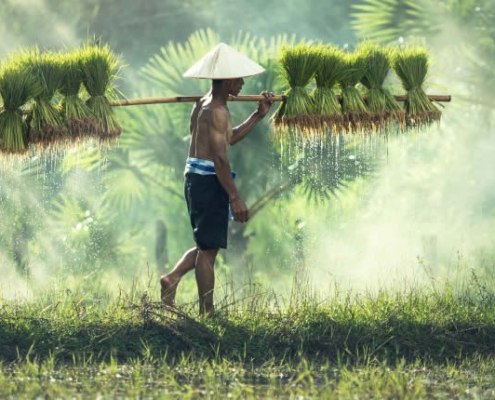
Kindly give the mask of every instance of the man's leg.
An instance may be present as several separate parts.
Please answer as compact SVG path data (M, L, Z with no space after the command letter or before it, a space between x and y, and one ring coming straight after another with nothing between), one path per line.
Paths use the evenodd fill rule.
M214 281L215 281L214 274L214 264L218 249L213 250L198 250L196 262L195 274L198 287L199 301L199 310L201 315L207 314L208 315L212 315L214 311L213 301Z
M186 252L176 265L172 271L161 277L160 281L161 285L161 297L164 304L170 306L175 306L175 298L177 286L184 275L191 270L194 269L198 252L198 248L192 248Z

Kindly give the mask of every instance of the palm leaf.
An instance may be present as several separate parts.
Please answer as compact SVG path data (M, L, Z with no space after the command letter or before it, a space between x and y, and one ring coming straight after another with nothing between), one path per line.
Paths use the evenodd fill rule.
M359 37L369 39L375 42L388 43L393 41L397 41L400 37L432 35L440 30L444 20L445 11L441 4L430 2L426 0L362 0L357 4L351 6L354 11L351 15L353 19L351 23Z

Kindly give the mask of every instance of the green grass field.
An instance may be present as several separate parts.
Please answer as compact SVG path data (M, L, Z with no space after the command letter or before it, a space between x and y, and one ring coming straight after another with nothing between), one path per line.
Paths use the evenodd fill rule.
M495 296L479 279L473 279L461 287L447 284L442 286L354 295L337 294L330 299L320 300L316 294L297 293L285 299L255 287L239 300L226 299L217 303L218 314L212 319L198 319L195 304L190 304L173 313L163 310L155 297L157 290L122 292L117 297L95 292L46 291L35 294L28 300L0 300L0 398L189 398L495 398Z
M495 376L493 359L478 357L441 365L425 363L419 361L409 364L402 362L390 365L372 358L364 363L349 365L330 362L319 364L308 361L281 364L273 360L259 365L224 359L207 361L185 356L172 365L164 360L147 359L142 356L121 364L114 358L107 362L92 364L82 361L75 365L65 364L59 365L52 357L40 363L27 361L13 365L3 364L0 379L0 397L5 398L149 398L155 399L178 398L295 398L299 399L320 398L388 398L392 399L445 398L495 398Z

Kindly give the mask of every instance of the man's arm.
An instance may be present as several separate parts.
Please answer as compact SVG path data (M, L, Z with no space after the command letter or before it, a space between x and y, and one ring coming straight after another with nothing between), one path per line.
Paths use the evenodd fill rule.
M256 124L264 118L269 112L270 108L273 104L273 100L271 100L273 94L265 91L261 94L267 99L259 102L257 110L250 115L242 124L234 128L233 129L233 133L230 142L231 146L237 143L246 137Z
M240 197L231 174L231 169L227 157L227 151L229 144L227 141L227 130L229 126L228 121L230 116L227 109L217 108L210 111L212 113L209 125L210 142L213 150L213 159L216 173L220 183L228 194L235 220L241 222L245 222L249 219L248 210L246 206Z
M262 120L263 117L259 114L258 110L254 111L244 122L233 129L233 133L230 142L231 146L237 143L246 137L248 133L252 130L257 123Z

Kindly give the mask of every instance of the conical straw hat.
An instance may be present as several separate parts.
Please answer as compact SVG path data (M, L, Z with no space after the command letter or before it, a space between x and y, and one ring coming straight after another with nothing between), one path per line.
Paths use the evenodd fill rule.
M255 62L224 43L220 43L213 49L186 71L183 76L188 78L211 79L232 79L257 75L264 72L266 70Z

